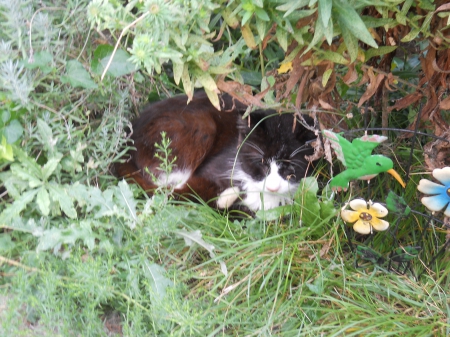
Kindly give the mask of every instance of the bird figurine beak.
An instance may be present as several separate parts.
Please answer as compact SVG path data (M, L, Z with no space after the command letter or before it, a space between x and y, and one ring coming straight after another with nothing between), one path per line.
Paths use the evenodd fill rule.
M405 183L397 172L393 169L390 169L387 171L386 172L392 175L402 186L404 189L406 186L406 184Z

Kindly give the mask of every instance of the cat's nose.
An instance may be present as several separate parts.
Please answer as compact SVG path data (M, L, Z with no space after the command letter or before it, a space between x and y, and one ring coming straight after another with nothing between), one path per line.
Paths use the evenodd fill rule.
M277 192L280 188L279 184L278 186L266 186L266 189L270 192Z

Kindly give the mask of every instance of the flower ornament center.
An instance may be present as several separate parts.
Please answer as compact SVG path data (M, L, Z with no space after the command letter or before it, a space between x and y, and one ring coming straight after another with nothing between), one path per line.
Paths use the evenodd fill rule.
M449 197L450 197L450 188L448 188L446 192Z
M359 218L364 221L368 222L372 220L372 215L368 213L364 212L362 212L359 214Z

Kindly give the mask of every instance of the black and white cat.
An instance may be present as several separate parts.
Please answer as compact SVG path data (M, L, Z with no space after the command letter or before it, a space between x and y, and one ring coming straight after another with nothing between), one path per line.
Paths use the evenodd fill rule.
M241 118L245 107L234 101L226 94L221 97L222 112L215 109L204 92L194 94L193 100L187 105L187 96L179 96L161 101L147 107L133 124L132 137L136 150L130 152L130 157L127 161L116 166L118 174L122 177L133 179L149 193L163 185L171 185L175 194L194 199L196 195L220 209L237 208L243 205L252 211L271 208L290 203L301 179L311 173L312 165L305 159L305 155L311 155L314 151L308 142L316 137L314 133L297 122L293 131L294 116L290 114L278 114L272 110L259 110L251 112L249 121ZM176 157L175 166L169 177L159 169L160 161L154 155L156 151L155 143L161 143L161 131L166 131L167 136L171 141L172 158ZM312 124L311 118L304 116L305 120ZM146 172L145 168L154 175L154 179Z

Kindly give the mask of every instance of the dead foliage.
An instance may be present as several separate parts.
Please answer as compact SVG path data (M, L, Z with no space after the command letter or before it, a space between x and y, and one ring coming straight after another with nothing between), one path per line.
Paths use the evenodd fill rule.
M399 17L397 25L383 26L368 29L379 46L378 51L360 42L358 46L358 56L354 62L350 62L351 58L342 46L346 43L342 37L332 41L331 46L324 40L318 51L300 45L294 40L288 48L280 68L267 74L275 77L275 83L270 89L274 90L277 102L286 107L295 106L295 110L317 115L321 128L344 130L347 126L342 116L357 109L382 114L382 127L388 127L389 114L412 107L418 111L414 119L406 129L411 130L419 129L449 140L450 80L450 49L448 45L450 38L450 31L447 25L448 16L438 14L450 10L450 4L443 0L434 2L436 10L428 12L415 3L410 8L408 14L412 13L420 18L416 23L418 27L424 27L415 36L414 27L401 23ZM265 92L253 95L250 87L231 81L225 81L223 76L218 82L218 88L247 104L261 107L265 106L263 99ZM420 70L416 79L406 81L392 74L391 67L394 56L401 57L407 54L420 55ZM426 162L429 169L448 164L450 143L443 140L435 140L425 145ZM339 95L336 87L338 83L344 83L362 92L358 102L345 101ZM312 21L318 20L316 13L297 21L296 28L313 27ZM367 7L362 15L380 18L379 12L373 7ZM266 48L269 40L274 38L275 24L263 40L262 49ZM422 51L418 42L428 39L428 46ZM403 133L402 138L412 137L413 133ZM389 17L397 18L399 13L389 13Z

